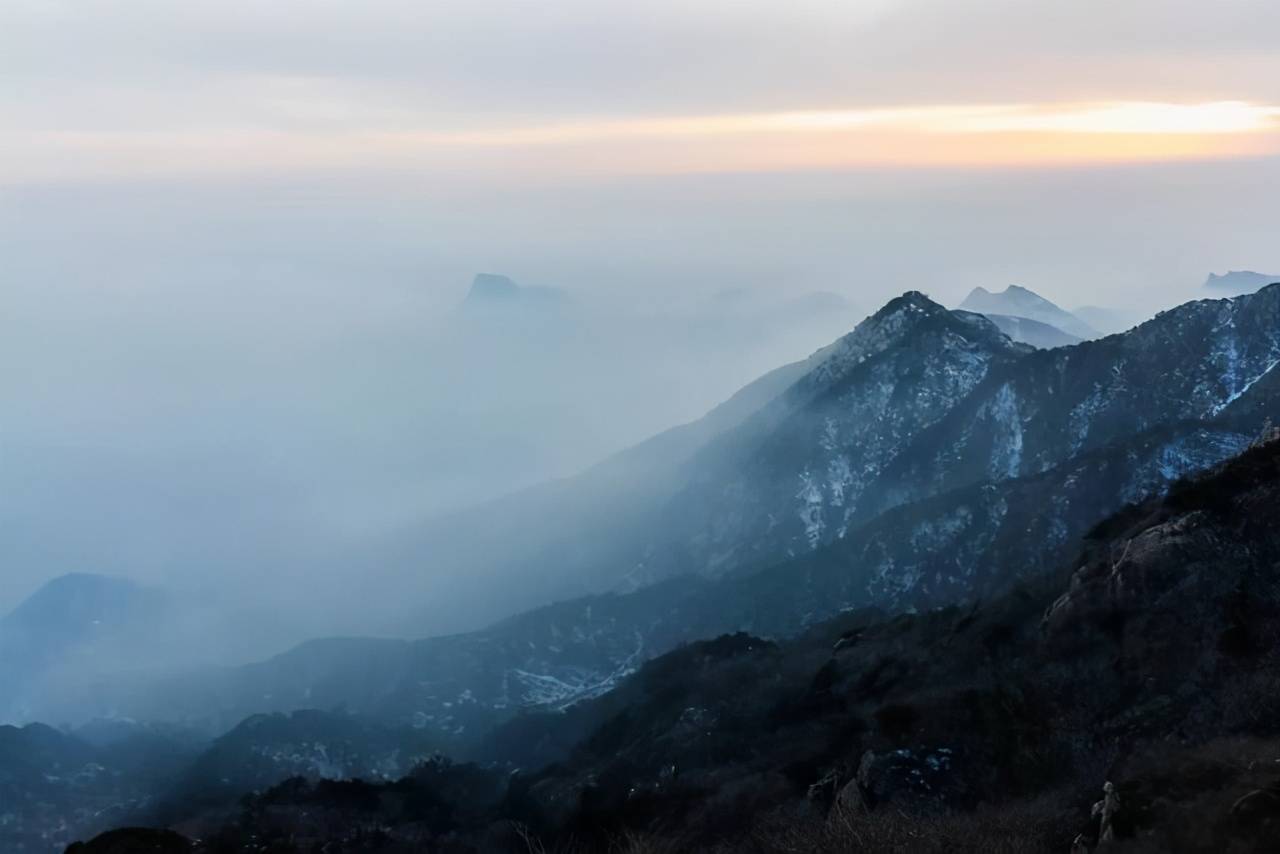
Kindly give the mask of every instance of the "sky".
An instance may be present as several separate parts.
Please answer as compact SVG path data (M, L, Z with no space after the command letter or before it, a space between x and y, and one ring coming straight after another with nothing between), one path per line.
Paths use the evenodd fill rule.
M424 171L466 183L497 172L502 181L544 181L550 178L886 165L905 166L1103 162L1275 153L1280 95L1274 47L1280 12L1266 0L1133 0L1032 5L1016 0L800 0L794 3L748 2L415 2L411 0L170 3L160 0L13 0L0 11L0 46L6 85L0 99L4 183L166 176L221 176L333 169Z
M0 576L0 611L62 571L107 571L165 583L211 584L222 578L297 580L316 553L583 466L673 424L693 418L769 367L809 354L896 292L919 288L953 305L972 287L1022 283L1069 307L1094 303L1147 313L1194 296L1207 273L1240 267L1280 272L1272 204L1280 178L1280 4L1263 0L1080 0L1070 3L976 0L542 2L10 0L0 5ZM573 295L571 326L500 345L460 323L456 310L475 272L497 272ZM845 299L849 316L810 317L778 308L819 290ZM728 312L724 294L750 294Z

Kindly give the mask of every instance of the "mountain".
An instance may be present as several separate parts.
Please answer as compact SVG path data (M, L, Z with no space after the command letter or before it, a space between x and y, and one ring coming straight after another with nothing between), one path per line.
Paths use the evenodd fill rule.
M812 550L887 508L883 501L863 507L862 493L891 495L898 504L992 477L987 469L1011 468L1014 475L1039 472L1090 447L1183 418L1184 403L1199 396L1208 402L1193 417L1204 418L1252 378L1267 372L1276 353L1273 295L1255 303L1191 303L1112 342L1097 342L1035 355L1006 341L992 325L970 314L949 312L918 293L891 302L839 341L758 386L728 418L708 418L669 466L654 465L642 455L632 471L654 471L653 488L634 491L651 501L638 525L624 513L610 513L611 546L593 554L597 579L601 567L625 568L631 585L691 571L709 576L761 566ZM1013 440L1032 442L1042 427L1055 441L1026 465ZM1005 461L991 459L991 449L949 450L942 445L965 445L1002 436L1008 437ZM1168 383L1155 383L1169 360L1188 362ZM594 525L561 536L575 543L589 542ZM1010 404L1029 419L1025 426L1000 417ZM1244 335L1233 329L1238 313Z
M554 838L562 833L648 833L692 847L735 838L768 805L791 804L772 828L775 850L839 850L866 834L884 851L909 843L910 850L1059 850L1077 834L1098 835L1088 809L1111 780L1120 793L1116 835L1146 838L1147 851L1268 850L1280 843L1280 826L1274 820L1280 775L1270 760L1280 749L1271 685L1279 673L1280 543L1269 522L1280 510L1280 436L1273 435L1206 477L1181 481L1166 496L1131 507L1093 530L1076 558L1031 584L982 605L887 619L854 612L780 645L743 636L694 645L651 663L617 692L578 710L597 727L564 761L527 781L528 820ZM846 811L833 826L823 826L826 810ZM963 847L964 827L983 830ZM546 718L551 729L569 722ZM916 820L894 824L903 812Z
M417 766L431 759L436 752L421 730L398 729L343 713L306 709L287 714L253 715L204 747L198 755L186 762L161 797L157 808L162 815L187 815L202 804L216 806L234 801L246 792L263 790L289 778L344 780L358 778L370 781L396 780L410 773Z
M72 682L85 675L116 667L122 649L146 640L169 605L164 594L123 579L83 573L63 575L47 583L0 620L0 720L29 718L28 710L37 694L62 682Z
M1099 337L1098 332L1077 317L1030 290L1017 285L1009 285L1004 291L996 293L991 292L982 287L975 288L958 307L962 309L983 314L994 314L1021 317L1047 324L1078 338L1087 340Z
M38 723L22 727L0 726L0 851L60 853L71 841L117 826L156 819L148 808L154 797L169 788L199 752L198 743L179 731L121 723L114 726L121 737L108 744L95 744L89 739Z
M727 420L698 451L703 436L676 432L667 458L661 444L635 450L639 471L646 458L676 460L642 491L645 516L614 516L564 485L559 507L589 506L601 515L587 517L615 535L598 566L619 578L630 554L647 561L627 577L637 589L568 600L501 621L484 630L413 641L336 638L316 641L256 665L199 672L168 680L117 684L84 704L117 714L188 722L221 731L252 713L338 707L395 726L416 726L453 756L475 756L494 727L529 709L559 709L608 692L648 659L700 638L741 630L777 638L791 637L843 611L878 609L892 614L989 599L1056 566L1101 519L1243 450L1280 407L1280 286L1238 299L1188 303L1122 335L1048 351L1015 345L984 318L947 310L914 292L895 300L839 342L763 383ZM759 409L758 398L783 389ZM664 492L681 473L684 486Z
M897 299L836 346L826 360L777 400L704 448L690 463L690 482L666 506L661 539L651 544L645 560L711 576L763 566L836 542L886 510L958 489L1044 473L1082 454L1160 426L1216 418L1280 360L1280 288L1269 288L1249 298L1189 303L1117 337L1031 353L1010 344L989 322L974 324L972 314L950 312L918 295ZM1225 441L1223 457L1238 449L1238 439Z
M414 493L443 494L431 512L407 513L339 554L328 555L322 577L337 579L332 600L362 599L358 617L329 631L415 637L477 629L508 616L558 600L636 586L643 573L633 573L653 516L685 480L684 460L693 451L767 402L806 370L804 356L853 326L852 309L835 294L759 294L728 305L699 303L685 311L665 306L646 311L576 299L554 311L528 311L506 304L494 312L456 311L415 370L409 392L425 416L416 426L418 470L402 473ZM739 392L704 416L658 435L644 426L689 422L691 400L718 400L753 377L751 364L766 366Z
M1013 343L981 315L952 313L918 292L910 292L890 302L824 351L806 375L759 411L700 451L690 462L688 482L669 502L658 526L661 536L652 540L642 560L650 579L687 571L713 576L738 568L779 560L814 548L840 536L857 517L863 494L879 473L918 436L966 397L990 371L1024 357L1031 349Z
M1097 524L1063 560L1027 582L980 602L907 614L850 610L779 641L738 633L685 645L647 663L611 692L561 712L519 717L496 732L490 747L504 760L494 769L436 761L395 782L331 783L291 780L245 798L239 811L211 810L185 819L203 854L241 850L247 843L281 852L366 850L371 833L386 850L510 851L616 849L620 838L634 851L789 851L1056 852L1072 848L1167 852L1270 851L1280 846L1280 729L1276 725L1274 687L1280 675L1280 542L1272 522L1280 513L1280 431L1271 430L1238 456L1198 477L1180 479L1164 494L1127 507Z
M546 308L566 304L569 299L564 292L556 288L519 285L507 276L487 273L480 273L475 276L462 306L463 310L498 310L517 307L527 307Z
M1039 349L1045 349L1079 343L1083 339L1066 333L1051 325L1023 317L987 313L984 316L995 324L999 330L1016 342L1028 344Z
M1210 273L1202 287L1216 296L1236 296L1252 293L1266 286L1280 281L1280 275L1264 274L1251 271L1230 271L1221 275Z

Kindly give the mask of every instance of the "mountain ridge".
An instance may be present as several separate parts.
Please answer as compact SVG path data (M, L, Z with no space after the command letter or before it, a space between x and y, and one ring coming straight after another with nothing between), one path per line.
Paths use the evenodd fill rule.
M992 292L981 286L975 287L958 307L962 309L984 314L991 313L1025 318L1044 323L1083 340L1099 337L1099 333L1081 319L1031 290L1018 285L1010 285L1002 292Z
M1040 349L1047 349L1079 343L1084 339L1065 332L1050 324L1024 317L1008 315L988 313L983 315L1014 341L1031 345Z
M1227 296L1237 296L1255 292L1260 289L1274 283L1280 282L1280 274L1264 274L1249 270L1233 270L1223 274L1210 273L1204 282L1202 287L1206 290Z
M558 713L529 715L503 725L490 745L497 767L430 761L396 782L335 783L294 778L246 797L238 811L189 804L183 823L200 854L219 854L251 841L294 852L304 828L376 828L385 842L426 849L447 842L460 851L519 851L562 844L607 851L621 837L638 850L809 851L887 850L1055 852L1066 846L1166 851L1271 850L1280 843L1274 812L1280 733L1268 716L1280 663L1280 545L1272 521L1280 510L1280 431L1271 429L1236 456L1102 520L1051 570L980 602L899 615L867 609L848 610L779 642L739 632L687 644L645 664L610 693ZM349 850L359 842L310 829L307 840Z
M965 379L969 392L904 445L911 455L889 465L869 484L876 497L851 521L849 530L791 555L779 545L720 573L671 572L630 592L571 599L498 622L482 631L415 641L329 641L328 651L314 643L257 665L125 690L111 701L134 714L228 726L248 713L342 704L376 719L433 730L461 757L479 748L486 732L524 709L559 708L609 690L648 658L700 637L741 629L785 638L844 609L922 610L993 595L1046 569L1106 514L1164 491L1172 482L1243 450L1269 418L1280 414L1280 372L1262 370L1280 348L1279 287L1237 300L1200 301L1163 314L1132 333L1052 351L1017 350L989 321L958 316L912 295L879 316L891 326L918 324L937 342L965 332L1011 356L994 371ZM878 322L817 360L819 367L786 388L775 412L768 405L727 432L727 444L712 455L758 454L761 447L732 434L782 424L847 380L859 390L861 373L899 364L900 353ZM1145 378L1144 364L1163 369L1174 352L1183 358L1198 341L1202 351L1173 372L1163 390ZM825 420L808 419L801 425L819 439L827 435ZM908 383L903 398L913 413L917 387ZM806 506L808 498L782 490L784 500ZM862 425L851 433L859 442L870 433ZM803 467L779 474L784 482ZM912 367L911 378L931 379Z

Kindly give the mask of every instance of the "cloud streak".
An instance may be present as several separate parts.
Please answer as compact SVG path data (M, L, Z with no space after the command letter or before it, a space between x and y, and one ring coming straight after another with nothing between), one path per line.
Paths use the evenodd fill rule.
M477 129L401 129L376 126L362 129L238 129L131 132L58 131L0 136L8 157L0 180L15 184L25 179L90 178L179 174L188 175L351 168L500 174L506 181L522 172L538 176L659 174L882 166L1017 166L1169 160L1263 155L1280 151L1280 107L1241 101L1194 103L1122 102L1076 104L975 104L586 120Z

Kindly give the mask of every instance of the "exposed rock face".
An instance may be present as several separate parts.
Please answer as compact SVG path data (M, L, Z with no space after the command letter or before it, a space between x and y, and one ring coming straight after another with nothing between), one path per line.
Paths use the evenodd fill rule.
M1121 614L1128 615L1125 630L1133 647L1129 653L1147 660L1146 668L1163 671L1171 682L1175 675L1169 670L1188 666L1188 660L1169 661L1153 654L1152 643L1166 643L1174 638L1157 639L1169 626L1150 620L1151 604L1158 599L1165 610L1175 606L1184 614L1196 614L1195 632L1203 636L1207 649L1247 655L1264 636L1274 642L1275 633L1264 614L1231 604L1234 598L1249 598L1250 588L1266 581L1242 569L1256 564L1260 547L1272 552L1280 547L1276 534L1265 529L1257 516L1263 503L1271 501L1280 487L1280 443L1274 440L1251 448L1214 479L1177 483L1158 511L1142 524L1116 538L1073 574L1069 589L1047 610L1044 622L1049 635L1075 632L1079 626ZM1182 510L1194 502L1209 505L1195 513ZM1187 645L1186 637L1177 639L1179 647ZM1224 603L1222 608L1207 606L1210 602ZM1249 536L1231 536L1236 530Z
M1242 796L1232 804L1230 812L1232 818L1242 830L1280 825L1280 784L1264 789L1256 789Z
M860 760L855 782L863 803L868 808L875 808L888 802L920 810L926 810L961 801L965 795L964 786L955 763L954 750L941 746L940 748L913 750L904 748L880 753L868 750Z

